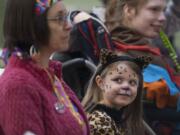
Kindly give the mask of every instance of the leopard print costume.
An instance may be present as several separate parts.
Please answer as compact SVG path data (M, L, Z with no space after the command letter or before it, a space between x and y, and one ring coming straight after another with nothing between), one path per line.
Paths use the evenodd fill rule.
M89 123L90 125L91 135L125 135L125 130L123 130L120 126L116 125L115 121L108 115L107 114L106 112L102 112L102 111L97 110L95 111L90 114L88 114Z

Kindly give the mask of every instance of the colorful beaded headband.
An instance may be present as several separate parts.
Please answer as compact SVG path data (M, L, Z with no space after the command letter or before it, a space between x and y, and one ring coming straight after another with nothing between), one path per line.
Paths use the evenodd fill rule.
M113 52L109 50L105 49L101 49L100 56L100 62L102 65L101 71L107 67L109 65L118 61L128 61L133 62L138 65L141 70L145 68L152 60L152 58L148 56L140 56L136 58L134 58L127 56L119 56Z
M61 1L59 0L36 0L35 11L36 15L40 15L40 14L44 13L44 11L54 3L58 2L56 1Z

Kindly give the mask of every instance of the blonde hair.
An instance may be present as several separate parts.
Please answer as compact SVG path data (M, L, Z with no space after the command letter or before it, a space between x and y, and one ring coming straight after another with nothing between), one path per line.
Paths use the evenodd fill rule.
M82 104L86 112L91 112L91 111L97 103L99 103L102 99L102 92L96 82L96 76L99 75L103 78L105 77L109 69L111 69L111 68L114 64L114 63L110 65L103 70L102 73L99 73L99 72L101 68L99 67L103 66L101 64L97 66L97 70L96 71L91 78L89 84L85 95L82 101Z
M124 6L127 5L127 6L135 8L136 12L136 14L138 13L138 9L139 9L149 0L109 0L106 6L106 11L105 18L106 22L105 23L107 27L110 32L117 27L118 27L123 24L122 23L124 20L124 15L125 17L124 10Z

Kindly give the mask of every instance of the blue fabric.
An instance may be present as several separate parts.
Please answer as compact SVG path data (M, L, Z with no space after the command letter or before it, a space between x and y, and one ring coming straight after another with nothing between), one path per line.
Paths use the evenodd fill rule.
M174 95L180 92L180 88L179 90L178 88L171 79L167 70L159 66L153 64L149 64L147 68L145 68L143 72L144 82L150 83L153 82L157 81L161 79L165 80L168 86L170 91L170 95Z

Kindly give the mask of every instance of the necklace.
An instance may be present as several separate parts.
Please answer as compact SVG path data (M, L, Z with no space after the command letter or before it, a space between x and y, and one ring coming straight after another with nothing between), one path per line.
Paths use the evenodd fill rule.
M83 127L84 122L83 122L81 117L79 113L75 110L72 103L66 93L64 89L63 85L56 75L54 75L54 79L53 80L52 76L47 69L44 69L48 76L53 87L53 91L54 93L57 97L60 103L63 103L60 105L62 109L63 108L65 107L65 106L69 108L71 113L72 113L72 114L76 119L81 127L82 125ZM58 88L55 86L54 81L54 80L58 82L59 84L59 88L62 92L64 96L60 95Z

